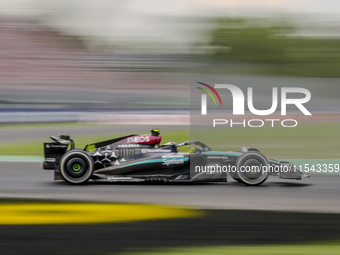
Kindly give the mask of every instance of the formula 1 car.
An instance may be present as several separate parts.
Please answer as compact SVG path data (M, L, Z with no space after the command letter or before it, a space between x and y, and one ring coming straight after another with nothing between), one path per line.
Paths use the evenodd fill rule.
M86 145L84 149L76 148L73 140L67 135L62 135L58 138L50 135L53 142L44 144L44 156L43 169L54 170L54 180L63 180L72 184L81 184L90 180L94 181L117 182L164 182L227 181L228 174L235 180L248 185L259 185L267 180L269 175L273 175L283 179L291 179L300 180L309 176L303 173L292 164L288 162L269 160L256 149L245 147L235 152L227 152L213 151L206 145L199 141L191 141L179 143L172 142L161 145L162 136L158 130L151 130L151 135L129 135L101 142ZM190 146L189 152L178 152L181 146Z

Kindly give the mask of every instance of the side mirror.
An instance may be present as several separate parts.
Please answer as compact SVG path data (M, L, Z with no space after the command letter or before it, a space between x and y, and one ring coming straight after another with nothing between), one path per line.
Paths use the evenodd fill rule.
M60 139L69 140L70 140L70 136L68 135L60 135Z

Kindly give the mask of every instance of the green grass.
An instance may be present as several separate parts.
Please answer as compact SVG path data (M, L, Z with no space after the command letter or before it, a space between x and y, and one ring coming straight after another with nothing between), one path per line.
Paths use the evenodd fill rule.
M208 145L214 150L222 151L237 150L244 146L254 147L258 149L269 158L286 159L302 158L305 159L337 159L340 155L340 123L324 123L320 124L299 125L293 128L289 128L277 127L273 128L269 127L257 128L230 128L222 127L214 129L202 130L191 130L161 131L163 137L162 144L170 141L181 142L190 140L200 140ZM43 156L43 142L49 142L48 138L42 137L41 141L37 141L2 143L0 145L0 155L26 155ZM92 136L73 136L76 146L82 148L87 144L102 141L116 137L126 135L126 133L116 133L114 134L103 134ZM179 151L186 151L188 148L183 148Z
M340 123L323 123L319 124L299 125L297 127L291 128L277 127L273 128L269 127L257 128L231 128L221 127L212 131L212 127L208 130L191 131L191 139L200 140L208 145L215 150L236 150L243 146L254 147L260 150L262 153L271 158L283 158L287 159L292 158L321 159L326 159L339 158L340 154Z
M217 63L225 65L225 71L233 74L238 73L244 73L243 69L256 74L262 74L309 77L339 77L340 58L338 54L339 50L340 41L338 37L334 37L298 36L300 29L291 22L280 19L253 19L245 19L217 18L215 25L207 35L210 37L206 46L211 47L211 53L210 57L214 70ZM205 59L209 59L208 55L204 55ZM328 29L335 31L333 27Z
M330 244L311 244L289 245L273 245L231 246L207 247L181 248L176 249L160 250L162 249L147 252L123 253L124 255L131 254L135 254L142 255L147 254L154 255L152 254L173 255L197 255L216 254L241 255L245 254L250 255L321 255L319 254L328 255L336 255L340 254L340 243L332 243Z

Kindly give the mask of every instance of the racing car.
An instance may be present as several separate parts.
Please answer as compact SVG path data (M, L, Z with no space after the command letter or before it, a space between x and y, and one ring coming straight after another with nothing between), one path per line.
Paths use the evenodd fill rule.
M162 136L158 129L153 129L150 134L143 135L133 134L96 143L86 145L84 149L75 147L75 143L68 135L50 136L53 142L44 143L44 155L43 170L54 170L54 180L63 180L72 184L82 184L90 181L111 182L206 182L223 181L227 182L228 176L239 182L249 185L259 185L265 182L270 175L285 179L300 180L309 177L289 162L268 159L255 148L242 147L241 150L224 152L211 150L206 144L196 140L178 143L172 142L161 144ZM185 152L179 152L186 146L190 149Z

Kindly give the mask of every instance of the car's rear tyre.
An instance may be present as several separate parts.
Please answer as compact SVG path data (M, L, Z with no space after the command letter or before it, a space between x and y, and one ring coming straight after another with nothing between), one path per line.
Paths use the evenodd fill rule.
M94 163L91 157L85 152L77 150L71 150L62 157L60 161L60 171L61 175L66 182L74 184L81 184L87 182L90 178L93 172L94 168Z
M236 175L234 179L247 185L254 186L259 185L266 181L268 177L269 173L269 165L268 161L266 157L260 153L256 152L248 152L239 157L236 162L236 171L237 169Z

